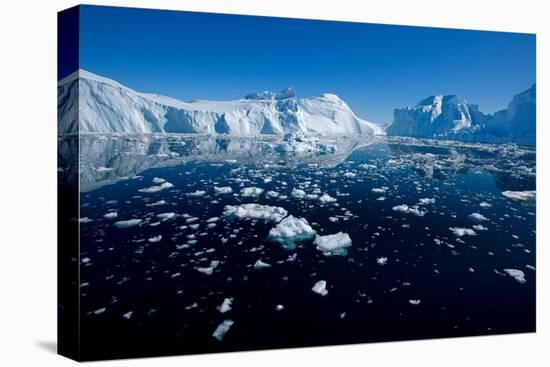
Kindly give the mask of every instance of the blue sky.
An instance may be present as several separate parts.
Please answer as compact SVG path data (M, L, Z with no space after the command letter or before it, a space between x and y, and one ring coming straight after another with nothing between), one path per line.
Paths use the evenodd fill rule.
M460 95L479 105L483 112L492 112L506 107L512 96L530 87L535 81L535 35L351 23L148 10L123 8L82 6L81 11L80 68L114 79L133 89L165 95L184 100L199 99L238 99L251 90L280 90L288 86L294 86L298 97L307 97L327 92L338 94L359 116L375 122L391 123L393 109L414 104L423 98L436 93Z

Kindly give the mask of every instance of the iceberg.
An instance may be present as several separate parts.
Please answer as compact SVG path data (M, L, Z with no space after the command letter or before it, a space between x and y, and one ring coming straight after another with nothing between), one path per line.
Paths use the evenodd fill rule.
M193 133L213 135L253 136L262 134L281 135L294 132L304 134L354 134L383 135L385 131L378 125L358 117L343 100L334 94L323 94L319 96L307 98L297 98L292 88L287 88L278 93L266 92L252 92L240 99L225 101L197 100L186 102L165 96L137 92L113 80L80 69L58 82L58 130L60 134L79 133Z
M287 212L284 208L273 206L263 205L252 203L247 204L243 204L235 206L229 205L225 206L223 214L227 217L233 218L244 219L258 219L276 222L280 222L283 218L287 216Z

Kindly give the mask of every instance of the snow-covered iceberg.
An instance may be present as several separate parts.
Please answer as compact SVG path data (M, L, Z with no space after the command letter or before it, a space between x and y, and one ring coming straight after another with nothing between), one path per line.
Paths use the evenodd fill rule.
M480 111L477 105L470 103L463 98L455 95L444 96L440 95L431 96L422 100L415 107L398 108L394 110L393 122L387 129L388 135L410 136L414 137L486 142L491 143L514 143L528 145L535 145L536 115L536 84L515 96L506 109L490 114L485 114Z
M253 92L238 100L224 101L199 100L186 102L163 96L137 92L113 80L93 74L84 70L79 70L58 82L58 133L62 134L79 132L84 133L112 133L116 132L137 133L180 133L225 134L237 136L252 136L262 134L283 135L289 133L312 134L384 134L383 129L376 124L357 117L346 103L334 94L325 94L315 97L298 99L291 87L278 93L264 92Z

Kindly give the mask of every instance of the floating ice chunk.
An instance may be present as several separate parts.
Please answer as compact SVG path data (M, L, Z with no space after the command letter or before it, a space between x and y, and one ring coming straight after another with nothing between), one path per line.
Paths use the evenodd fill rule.
M130 311L124 314L123 315L122 317L127 320L128 320L132 317L133 313L133 311Z
M484 202L482 202L478 205L483 208L488 208L492 206L490 203Z
M101 308L100 308L93 311L94 316L95 315L98 315L103 313L107 310L106 309L105 307Z
M272 267L272 265L264 262L260 259L256 261L253 267L256 270L258 270L266 268Z
M305 191L301 189L293 189L291 193L291 196L297 198L304 198L306 195Z
M525 275L523 271L516 269L503 269L504 272L508 275L515 279L518 283L522 284L526 283Z
M386 265L388 261L388 258L386 257L380 257L376 259L377 264L382 265Z
M148 242L153 243L157 243L161 241L162 239L162 235L157 235L159 236L155 236L148 239Z
M345 177L350 178L354 178L356 175L356 173L352 172L346 172L342 175Z
M326 296L328 293L328 289L327 291L326 286L327 284L325 280L321 280L317 282L316 282L312 288L312 291L322 296Z
M161 213L156 215L159 219L166 220L173 219L176 215L176 213L172 212L168 212L166 213Z
M476 236L477 234L474 230L469 228L453 227L449 227L449 231L450 229L456 237L469 236Z
M284 306L280 304L276 306L276 310L278 311L282 311L284 308Z
M420 210L417 206L413 206L409 207L409 206L405 204L401 204L393 207L392 210L403 213L407 214L411 214L422 217L426 214L426 211L424 211Z
M218 221L219 221L219 217L212 217L210 218L205 222L210 223L214 223Z
M420 304L421 302L421 300L417 299L410 299L409 302L411 305L415 305L415 306Z
M419 200L419 204L421 205L425 205L434 204L435 202L435 198L422 198Z
M256 187L249 187L241 189L241 196L244 197L258 197L263 193L264 189Z
M383 194L386 193L387 189L387 187L381 187L379 188L373 188L372 187L371 192L379 194Z
M352 246L352 241L350 237L347 233L342 232L338 232L338 233L330 235L321 236L317 235L313 243L317 246L317 249L325 253L325 255L344 255L347 253L346 248Z
M83 257L85 258L82 258L81 262L84 264L88 263L92 260L91 259L87 257Z
M232 188L230 187L218 187L214 186L214 190L215 194L228 194L233 192Z
M270 190L266 192L266 196L272 198L276 198L280 196L280 193L275 191Z
M280 207L270 206L251 203L235 206L227 205L224 209L224 216L231 217L235 217L239 219L260 219L272 221L279 222L288 214L286 210Z
M219 265L219 261L215 260L212 260L209 267L196 267L195 269L200 272L207 275L212 275L215 268Z
M143 221L140 219L129 219L131 220L118 221L113 224L118 228L123 229L135 226L140 224Z
M219 341L223 340L225 335L229 330L234 323L234 321L232 320L225 320L220 324L219 324L213 333L212 336Z
M233 298L225 298L222 304L217 307L217 310L221 313L225 313L231 310L233 308L231 307L233 300Z
M149 204L145 204L148 206L158 206L167 204L168 203L164 200L159 200L159 201Z
M316 232L309 224L307 220L303 218L298 218L291 215L285 218L273 228L269 232L269 238L281 242L287 242L285 241L295 242L303 240L308 239L314 236Z
M154 177L152 181L153 183L158 185L163 183L167 181L164 178Z
M328 194L324 193L320 198L319 196L319 201L324 204L328 203L332 203L337 201L337 199L333 197Z
M172 188L174 185L168 182L164 182L159 185L153 186L146 188L140 189L137 191L144 193L154 193L170 188Z
M118 217L118 213L115 211L111 211L113 212L109 212L103 215L105 216L102 216L106 219L116 219Z
M206 193L206 191L202 190L196 190L196 191L189 193L186 194L187 196L192 197L200 197L205 195Z
M488 221L489 219L483 215L479 213L475 212L469 215L469 219L475 221L479 222L484 221Z
M477 231L487 231L488 229L488 228L480 224L476 224L478 225L473 225L472 228Z
M93 220L87 217L81 217L83 218L79 218L78 222L81 223L85 224L86 223L92 222Z
M536 193L535 189L530 191L505 191L501 194L513 200L520 201L534 201L536 197Z

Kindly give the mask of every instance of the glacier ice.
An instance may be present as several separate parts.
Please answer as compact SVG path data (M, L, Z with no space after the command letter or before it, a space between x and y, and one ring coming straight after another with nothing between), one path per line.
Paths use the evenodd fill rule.
M325 94L315 97L298 99L292 89L286 89L278 93L264 92L253 92L238 100L224 101L199 100L186 102L163 96L138 92L126 87L115 81L83 70L79 70L58 82L58 129L60 134L75 133L112 133L116 132L139 133L182 133L223 134L243 136L252 136L262 134L282 135L292 132L307 134L366 134L373 135L384 134L383 129L376 124L357 117L347 104L334 94Z

